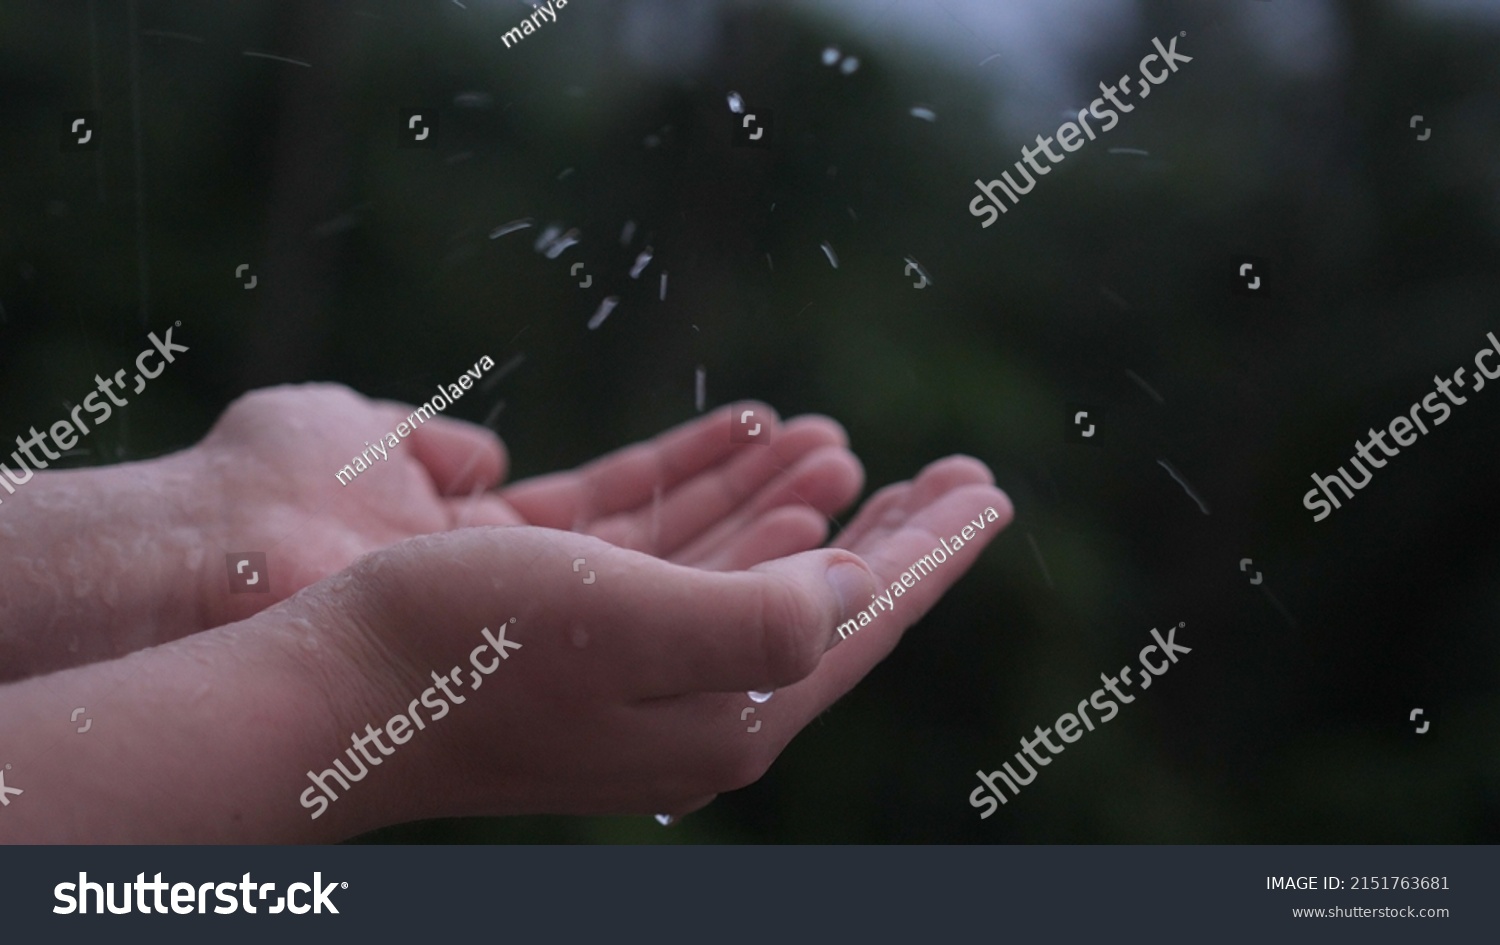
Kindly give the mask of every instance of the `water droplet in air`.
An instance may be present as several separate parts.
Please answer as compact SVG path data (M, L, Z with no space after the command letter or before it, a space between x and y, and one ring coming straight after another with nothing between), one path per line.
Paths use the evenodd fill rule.
M933 283L931 276L925 269L913 256L908 255L903 258L913 267L914 267L919 276L929 284Z
M674 821L673 815L667 814L658 814L653 817L658 823L665 827L671 825Z
M545 254L547 259L556 259L568 248L579 243L580 230L574 228L555 240L547 249Z
M760 692L750 691L747 694L752 701L759 704L764 703L770 700L775 692Z
M737 114L743 113L744 107L744 102L738 92L730 91L727 96L728 106L731 112Z
M538 237L534 244L534 250L539 253L544 251L562 234L562 226L555 224L549 224Z
M841 55L840 50L834 46L827 46L822 53L822 63L826 66L832 66L838 61Z
M851 56L844 59L839 68L844 75L849 75L857 71L860 66L860 60L856 57Z
M929 122L935 122L937 119L935 112L928 108L923 106L915 106L910 109L910 114L914 117L920 118Z
M828 259L832 267L836 269L840 268L837 256L830 244L826 240L821 243L821 247Z
M638 279L641 274L646 267L652 260L654 252L653 247L649 246L638 255L633 266L629 274L632 279Z
M489 235L489 239L496 239L512 232L531 227L534 221L530 218L525 218L512 221L495 228Z
M589 321L587 326L589 330L595 330L606 320L618 304L619 300L618 296L610 296L603 301L593 317Z

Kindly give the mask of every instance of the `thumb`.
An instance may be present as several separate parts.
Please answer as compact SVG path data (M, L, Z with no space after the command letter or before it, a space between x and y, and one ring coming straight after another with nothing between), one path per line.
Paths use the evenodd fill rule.
M659 566L642 568L666 581L651 594L648 575L640 588L653 603L650 619L658 659L652 660L646 683L654 695L775 689L790 685L812 674L825 652L841 639L836 628L863 608L879 583L862 558L844 549L819 549L769 561L743 572L708 572L655 561Z

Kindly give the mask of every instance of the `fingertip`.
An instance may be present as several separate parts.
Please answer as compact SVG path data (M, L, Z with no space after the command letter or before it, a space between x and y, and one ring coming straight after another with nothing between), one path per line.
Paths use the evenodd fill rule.
M801 414L788 419L782 424L788 429L799 427L804 427L816 430L831 444L848 448L850 440L846 428L834 418L820 414Z
M995 501L993 507L998 517L998 523L1001 528L1008 526L1014 519L1015 515L1014 507L1007 493L996 486L993 490Z
M951 487L976 483L992 486L996 483L993 474L987 465L977 458L964 454L954 454L931 462L920 471L916 480L941 479Z
M508 454L499 436L487 427L454 418L434 417L414 429L411 438L415 456L427 470L439 495L450 497L492 487L502 481L508 469Z

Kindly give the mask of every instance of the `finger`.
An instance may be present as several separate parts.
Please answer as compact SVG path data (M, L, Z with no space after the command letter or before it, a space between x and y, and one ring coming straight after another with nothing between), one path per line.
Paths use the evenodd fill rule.
M877 494L833 542L835 547L852 547L864 541L868 535L887 531L891 527L905 522L913 513L929 504L933 499L961 486L979 484L992 486L994 481L988 467L973 457L954 455L929 463L910 484L899 484Z
M905 514L900 508L913 487L910 481L905 481L887 485L876 492L862 505L853 519L833 540L832 545L838 547L846 547L880 525L888 516Z
M514 526L527 524L510 507L494 493L478 489L463 498L451 498L443 500L448 511L449 520L448 528L453 529L487 525Z
M714 790L729 791L755 781L802 728L855 685L894 648L907 628L917 621L976 561L979 553L1012 518L1011 506L1004 493L989 486L965 486L936 497L924 507L915 510L877 547L862 548L888 592L917 559L943 547L940 539L962 534L963 525L969 525L976 537L930 571L912 580L913 588L891 597L893 605L823 655L816 669L801 681L777 690L774 701L752 706L742 693L697 693L650 701L641 708L655 713L722 774ZM972 526L975 517L987 521L983 531ZM984 511L991 507L997 512L993 522Z
M843 428L821 417L800 417L788 423L768 447L731 453L720 463L699 473L647 506L591 523L588 532L622 547L633 547L666 558L749 501L771 481L790 470L805 456L825 447L836 447L846 454ZM745 520L742 516L738 526L744 526Z
M676 557L675 553L697 537L752 501L770 483L790 473L807 455L827 449L849 456L859 482L863 472L847 450L842 427L823 418L800 418L789 421L772 444L764 448L743 450L725 457L724 462L701 472L649 506L595 522L588 527L588 532L619 546L639 549L663 557ZM849 502L858 491L858 484L844 500ZM765 503L756 501L756 511L765 509ZM782 503L797 501L794 496L787 496Z
M501 481L508 470L508 454L498 436L487 427L443 416L421 419L411 412L418 408L385 400L380 404L389 411L393 426L399 434L399 424L403 423L411 428L409 439L414 456L426 471L439 495L454 496L492 487Z
M846 508L858 494L864 479L863 467L852 454L841 448L827 447L807 456L792 469L769 484L739 510L713 527L700 538L671 556L671 560L682 561L704 558L727 546L763 514L779 507L796 506L810 509L826 517Z
M504 498L530 522L546 527L575 530L600 517L638 508L653 499L658 489L665 493L699 472L719 462L741 446L730 441L733 406L729 406L667 431L650 441L625 447L573 470L528 479L505 489ZM752 406L764 418L772 443L776 439L779 422L770 407L757 403Z
M965 485L933 500L883 537L862 543L857 550L873 569L894 606L878 614L827 653L814 673L802 682L777 693L778 711L795 708L794 718L812 718L855 685L896 646L906 630L923 617L978 559L980 553L1012 519L1013 513L1007 495L992 486ZM975 537L951 554L937 554L946 538L949 548L967 525ZM976 518L983 518L987 525L982 531L972 525ZM904 588L899 596L891 589L893 584ZM989 508L996 512L991 522Z
M614 627L642 629L610 644L627 648L632 669L631 694L641 699L693 692L725 692L774 689L806 677L836 638L834 630L844 612L861 606L874 588L874 577L857 557L845 551L821 549L767 562L750 571L716 572L686 568L637 553L622 551L611 565L615 590L607 603Z
M673 558L679 563L706 570L722 571L745 570L763 562L817 548L826 541L828 530L827 519L815 509L789 505L767 511L713 551L687 560Z

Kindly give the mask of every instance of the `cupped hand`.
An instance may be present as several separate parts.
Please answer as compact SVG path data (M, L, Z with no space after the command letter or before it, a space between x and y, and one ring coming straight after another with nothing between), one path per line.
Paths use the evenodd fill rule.
M414 406L367 399L337 384L276 387L248 394L231 405L204 441L191 451L197 476L213 484L194 514L224 552L267 551L271 593L228 595L222 572L207 570L201 591L207 626L242 618L347 567L359 556L413 537L480 525L538 525L593 536L610 543L702 569L735 569L817 546L826 539L828 517L850 504L862 487L863 471L838 423L823 417L802 417L781 425L770 409L758 404L767 445L731 443L728 407L569 471L542 476L490 492L508 471L508 457L501 440L485 427L441 416L413 423ZM361 454L368 468L338 477Z
M661 528L654 537L691 560L683 564L588 536L550 528L470 529L414 539L363 559L341 577L312 590L330 611L353 615L338 649L352 655L359 696L339 701L346 713L332 732L384 725L443 677L457 680L463 701L387 760L380 777L401 783L406 805L389 818L536 813L683 813L757 779L799 730L858 682L969 567L1012 516L1008 500L978 461L954 456L929 466L915 481L886 488L871 499L831 548L794 553L735 571L703 568L714 528L698 530L702 550ZM836 628L902 580L903 571L977 518L987 525L958 551L892 599L893 606L841 642ZM741 718L748 690L777 690L774 700L756 707L762 728L750 734ZM581 505L560 488L552 496L556 516L576 514ZM729 539L718 543L720 563L755 554ZM489 639L498 633L521 646L498 660ZM606 502L598 528L631 528ZM617 479L616 503L627 506L640 495ZM537 515L536 499L518 488L517 506ZM589 584L571 565L580 557L596 576ZM329 758L348 746L330 737ZM597 489L573 493L599 504Z

